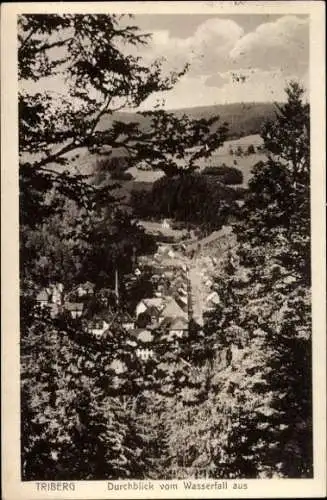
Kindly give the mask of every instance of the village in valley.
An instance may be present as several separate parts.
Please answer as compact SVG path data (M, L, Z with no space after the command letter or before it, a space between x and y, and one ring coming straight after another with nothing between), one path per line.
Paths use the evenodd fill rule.
M159 239L162 234L177 234L176 241L170 244L158 242L157 252L152 255L140 255L135 262L133 272L121 278L117 269L115 273L115 289L96 289L95 285L89 281L81 283L69 290L65 289L62 283L52 283L47 287L40 289L35 298L36 304L43 310L48 311L52 319L64 317L81 330L81 335L88 334L99 340L105 340L111 332L110 328L117 315L122 319L121 328L137 340L139 347L135 354L144 361L153 355L153 351L147 348L147 344L154 342L157 330L166 332L165 341L181 338L187 334L191 319L201 331L205 316L219 304L220 298L213 286L214 275L217 271L218 259L210 249L210 245L214 244L216 253L230 244L231 227L226 226L206 237L200 238L191 233L191 239L187 240L180 239L180 232L173 229L169 220L164 219L159 223L153 223L150 230L155 232ZM154 291L152 296L145 296L138 302L133 310L124 310L121 303L120 294L121 280L125 279L134 284L149 272ZM117 314L113 313L112 304L115 303ZM94 314L89 312L93 305Z

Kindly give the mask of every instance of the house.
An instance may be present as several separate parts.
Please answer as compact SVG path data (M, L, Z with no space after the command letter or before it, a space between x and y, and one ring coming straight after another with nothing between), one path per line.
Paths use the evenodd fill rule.
M170 225L167 219L165 219L163 220L161 225L163 229L170 229Z
M141 313L145 312L150 308L152 308L152 314L154 310L153 308L155 308L158 313L160 312L164 305L163 298L161 297L153 297L151 298L147 298L143 299L137 304L136 309L136 317L138 317Z
M147 311L151 319L151 323L153 324L157 324L159 320L161 312L162 307L159 307L151 306ZM161 299L163 298L161 297L160 297Z
M163 277L167 279L171 279L170 280L174 278L175 274L173 271L166 271L162 274L162 278Z
M183 310L177 303L175 299L172 297L166 297L165 304L163 308L160 312L159 322L160 322L165 318L187 318L187 315Z
M103 319L94 319L88 323L87 328L88 333L92 334L93 335L98 338L101 338L105 332L109 327L110 326L108 322Z
M139 161L136 167L139 170L146 171L151 170L151 166L147 164L145 160L141 160L140 163Z
M66 302L64 305L64 309L69 312L72 318L75 319L81 317L84 309L84 304L82 303L70 302Z
M118 359L114 359L109 366L111 370L113 370L116 374L120 374L124 373L128 370L126 364L120 360Z
M179 338L183 337L188 330L189 327L187 319L184 317L180 317L172 320L172 321L169 328L169 336L172 337L179 337Z
M144 343L148 343L153 341L153 334L149 329L145 328L137 328L137 327L129 331L130 336L132 337L139 342Z
M167 253L167 252L169 249L170 248L164 245L160 245L157 251L158 254L161 255L165 253Z
M142 313L140 313L135 322L138 328L143 328L152 326L156 326L158 323L160 314L159 310L155 307L154 306L150 306L147 310Z
M170 283L167 279L166 281L162 280L162 281L157 287L157 291L160 292L161 295L159 296L163 297L168 295L171 287Z
M56 285L55 284L52 288L52 295L51 299L52 303L57 305L61 305L63 301L63 286L60 284Z
M220 302L220 299L218 293L215 291L214 291L210 293L206 299L206 307L210 309L214 309Z
M186 295L179 294L178 292L173 292L172 295L177 304L184 312L184 313L187 312L188 302L189 302L188 297L188 295L184 296Z
M142 299L139 303L136 308L136 317L138 318L141 314L146 313L149 318L152 325L157 324L161 324L165 318L183 318L187 319L187 312L183 311L183 307L187 306L187 298L184 298L184 300L180 300L180 297L176 298L169 296L165 296L163 297L157 297ZM181 305L177 304L177 300L179 301Z
M77 296L80 297L89 296L94 294L94 288L95 288L94 284L88 281L84 283L79 285L78 286L76 289Z
M36 301L41 308L45 308L44 307L49 304L50 300L50 295L49 293L45 288L38 293L36 297Z
M132 317L126 312L122 318L122 326L125 331L129 331L135 328L135 323Z
M135 324L134 321L128 321L130 322L126 322L122 323L122 326L124 330L129 331L135 328Z
M186 306L188 306L188 296L181 296L181 294L178 298L178 302L180 303L182 310Z
M166 330L167 334L167 340L169 341L173 340L177 338L182 338L188 331L189 327L188 320L184 317L179 317L177 318L165 318L162 322L160 326Z
M38 294L37 293L36 300L42 308L46 305L51 303L60 305L62 302L63 285L60 283L56 284L51 284L46 288L42 289Z
M146 343L154 341L153 340L153 333L150 331L146 329L141 329L137 336L137 340L141 341L142 343Z
M48 304L48 306L51 318L54 318L58 316L58 314L62 312L62 307L60 304L54 303L50 303L52 304Z
M147 329L141 328L137 328L129 332L137 341L136 346L138 346L135 352L138 358L142 359L142 361L146 361L154 356L154 350L149 347L145 345L152 342L154 338L153 333Z

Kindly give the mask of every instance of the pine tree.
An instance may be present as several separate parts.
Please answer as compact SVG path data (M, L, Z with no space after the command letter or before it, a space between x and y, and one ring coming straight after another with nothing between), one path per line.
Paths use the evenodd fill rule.
M222 414L230 414L230 427L225 442L221 435L217 460L223 460L221 469L227 477L310 477L312 473L311 372L310 246L309 191L309 106L302 102L303 90L293 82L287 89L288 102L278 108L276 123L265 126L262 139L268 152L268 160L254 169L241 220L235 227L238 243L226 259L225 271L221 273L216 285L223 305L216 311L208 325L209 331L216 332L222 354L230 349L232 353L230 363L221 360L216 366L213 382L219 392Z

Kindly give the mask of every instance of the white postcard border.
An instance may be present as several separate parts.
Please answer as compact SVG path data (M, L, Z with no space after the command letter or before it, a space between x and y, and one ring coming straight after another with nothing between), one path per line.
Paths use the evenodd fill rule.
M324 2L318 1L309 2L268 2L152 2L50 3L8 3L2 6L1 45L1 71L2 83L1 104L2 146L1 150L2 210L2 437L2 473L3 497L7 500L31 499L102 498L229 498L316 497L326 495L326 287L325 243L326 239L325 208L326 204L325 193L326 176L325 171L325 45ZM311 179L312 247L312 275L313 283L312 302L313 324L313 381L314 479L244 480L229 480L228 484L247 484L247 490L219 489L184 490L183 481L151 481L154 489L146 490L120 489L108 489L109 483L128 485L129 481L73 481L75 491L39 491L36 482L20 482L20 439L19 288L18 276L19 266L18 216L18 162L17 59L16 16L20 13L53 13L57 12L86 13L125 12L142 13L186 13L234 14L257 13L310 14L310 82L312 170ZM177 489L161 489L160 484L178 484ZM215 483L213 479L205 483ZM200 484L205 481L193 481Z

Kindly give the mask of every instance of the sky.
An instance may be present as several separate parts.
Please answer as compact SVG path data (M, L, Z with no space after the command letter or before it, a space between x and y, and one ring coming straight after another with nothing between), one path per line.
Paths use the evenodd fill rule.
M177 14L173 15L159 14L135 15L132 22L129 18L127 23L138 25L141 31L153 34L147 46L128 47L128 52L141 57L148 64L158 58L164 58L163 68L165 73L182 69L189 62L189 69L171 91L150 96L142 105L140 109L150 109L157 104L166 109L182 108L239 102L264 102L283 101L285 97L284 89L289 80L299 80L308 91L309 77L309 16L295 15L227 14L221 15ZM44 83L44 90L60 91L64 84L58 79L50 78Z
M288 80L293 79L300 81L308 90L309 46L309 21L307 16L293 15L221 15L217 16L186 14L179 15L140 15L135 17L135 22L142 30L153 33L149 46L139 51L139 55L150 61L155 57L166 57L165 67L167 71L177 69L189 61L190 69L173 90L160 96L164 100L166 109L238 102L251 102L282 101L285 97L284 89ZM158 97L153 96L144 104L144 108L153 106Z

